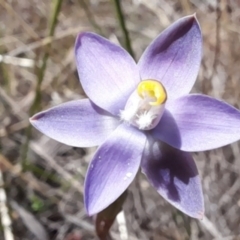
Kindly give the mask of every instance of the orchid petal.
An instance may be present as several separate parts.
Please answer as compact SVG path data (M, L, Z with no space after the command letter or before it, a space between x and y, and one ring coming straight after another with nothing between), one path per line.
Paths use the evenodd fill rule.
M83 89L90 99L97 105L115 115L119 115L119 110L123 109L128 98L136 87L140 79L138 67L130 55L122 48L112 43L106 39L94 33L82 33L77 38L75 47L75 51L78 73Z
M80 147L89 147L98 145L105 141L109 134L119 125L118 120L105 111L95 105L87 99L82 99L84 100L71 101L52 108L46 111L41 112L33 116L30 120L33 126L46 135L58 141L71 146Z
M173 148L168 145L162 143L161 146L159 142L155 142L154 144L149 144L144 153L142 164L142 171L147 177L149 181L162 197L166 199L170 203L177 208L186 214L192 217L197 218L202 218L204 213L204 204L201 184L196 165L190 154Z
M156 138L165 142L176 148L186 151L204 151L224 146L240 139L240 111L232 106L224 102L205 95L195 94L191 94L169 102L165 105L167 110L164 114L158 126L154 129L153 134Z
M144 133L130 126L121 124L114 132L107 140L107 141L100 146L95 155L89 167L86 178L85 187L85 204L88 214L92 215L97 213L105 208L117 199L128 187L133 180L139 168L146 140L146 137Z
M199 70L202 52L202 40L200 27L195 16L191 15L180 19L174 23L160 34L148 47L143 54L139 62L140 74L142 79L154 79L160 81L166 89L168 94L168 98L176 98L184 95L190 92L195 81Z

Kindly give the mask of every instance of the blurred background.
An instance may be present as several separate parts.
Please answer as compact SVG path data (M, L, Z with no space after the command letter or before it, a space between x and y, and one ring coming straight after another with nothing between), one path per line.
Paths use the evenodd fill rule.
M82 31L91 31L99 33L114 42L125 46L126 38L120 26L114 0L65 0L61 1L57 0L0 0L0 217L0 240L87 240L96 239L92 219L87 216L83 204L83 183L87 166L96 148L79 149L66 146L48 138L29 126L28 117L36 112L67 101L85 97L77 76L73 50L76 35ZM128 232L130 240L213 240L240 240L240 146L238 142L220 149L193 154L202 180L206 211L206 217L201 221L189 218L168 204L149 184L143 176L139 176L131 186L128 198L124 206ZM196 13L202 29L204 42L203 59L198 79L192 91L207 94L226 101L240 109L240 0L122 0L121 5L135 58L139 58L146 47L160 32L174 21L186 15ZM123 239L118 229L120 225L116 222L111 230L113 239Z

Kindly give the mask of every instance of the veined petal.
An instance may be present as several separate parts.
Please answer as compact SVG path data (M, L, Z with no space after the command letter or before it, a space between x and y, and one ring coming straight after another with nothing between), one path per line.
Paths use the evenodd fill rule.
M107 140L107 141L100 146L95 155L90 165L89 166L85 182L85 205L88 213L91 215L95 214L102 210L117 199L128 187L133 180L139 168L146 140L146 137L144 133L130 126L123 124L122 123L114 132Z
M48 110L38 113L30 119L31 124L40 131L51 138L68 145L78 147L89 147L98 145L105 141L109 134L113 132L120 122L107 112L98 107L91 102L87 99L82 99L84 100L71 101L52 108Z
M97 105L115 115L119 115L119 110L124 109L125 104L129 96L133 92L140 80L138 67L130 55L122 48L112 43L106 39L94 33L81 33L76 40L75 51L78 73L83 88L88 97Z
M186 151L204 151L224 146L240 139L240 111L232 106L224 102L205 95L195 94L190 94L169 102L166 105L166 111L157 127L153 131L153 135L157 138L171 145L176 148Z
M147 177L149 181L162 197L166 199L170 203L177 208L186 214L192 217L201 219L204 214L204 204L201 185L200 180L198 173L197 168L193 159L190 154L173 148L163 143L156 142L154 143L150 143L146 149L145 148L142 164L142 171Z
M166 29L150 44L143 54L139 62L140 74L142 79L153 79L161 81L167 91L168 97L170 99L179 97L189 93L196 79L200 65L202 53L202 39L200 27L195 16L191 15L180 19Z

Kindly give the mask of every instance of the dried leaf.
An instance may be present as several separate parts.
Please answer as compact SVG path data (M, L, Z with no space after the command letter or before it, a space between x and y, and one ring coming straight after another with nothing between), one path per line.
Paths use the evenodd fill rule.
M26 227L35 235L37 239L42 240L49 240L49 238L45 229L42 225L32 214L22 207L15 202L13 201L11 201L11 205L13 209L17 212L22 219Z

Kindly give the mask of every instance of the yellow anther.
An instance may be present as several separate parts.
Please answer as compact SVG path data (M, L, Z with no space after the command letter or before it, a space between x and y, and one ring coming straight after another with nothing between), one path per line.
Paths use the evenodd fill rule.
M137 91L140 97L142 98L149 97L155 99L155 101L152 101L148 103L153 106L157 106L163 104L167 99L167 94L165 89L163 85L159 82L155 80L145 80L140 82L137 88Z

